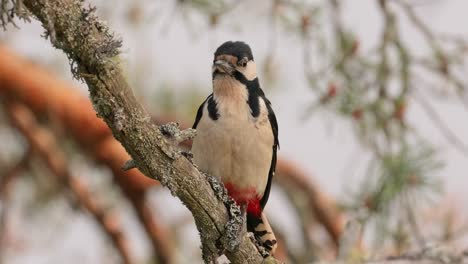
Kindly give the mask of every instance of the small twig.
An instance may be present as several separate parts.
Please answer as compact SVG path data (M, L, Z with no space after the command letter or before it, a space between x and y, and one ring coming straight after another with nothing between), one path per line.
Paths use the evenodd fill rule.
M134 160L129 160L127 161L126 161L122 167L123 172L124 171L127 171L131 169L137 168L137 164L136 163Z
M28 149L20 160L5 173L0 177L0 200L4 198L9 195L12 184L19 174L21 174L26 168L32 155L32 150Z
M421 248L425 246L426 242L418 224L418 222L414 213L415 211L412 205L409 195L406 195L405 199L402 201L406 204L402 205L404 206L404 210L406 210L406 214L408 222L411 228L411 232L412 232L417 243Z
M352 254L356 247L358 247L361 241L361 235L363 231L363 226L359 219L352 219L348 221L341 237L337 257L338 260L346 261L351 259Z
M468 258L468 254L466 254L466 251L462 252L454 252L454 250L449 248L436 245L432 245L424 248L421 251L403 254L399 256L388 257L381 263L386 263L385 261L391 262L396 261L406 261L416 263L453 264L463 264ZM370 263L375 263L371 261Z
M462 140L457 137L443 121L441 117L438 114L432 107L428 101L426 100L421 92L417 92L419 96L414 96L415 100L420 104L425 111L427 115L434 123L439 130L445 137L452 146L463 154L468 156L468 148Z
M3 249L5 248L5 244L6 240L5 237L8 233L7 226L8 222L9 198L11 189L14 181L27 167L32 153L30 149L28 149L20 160L5 173L0 177L0 263L3 263Z
M410 4L404 1L400 0L393 0L393 2L395 2L399 4L406 13L411 22L415 25L416 28L420 30L420 31L426 39L434 51L439 54L442 54L442 50L439 45L436 38L433 33L427 25L419 18L414 9Z

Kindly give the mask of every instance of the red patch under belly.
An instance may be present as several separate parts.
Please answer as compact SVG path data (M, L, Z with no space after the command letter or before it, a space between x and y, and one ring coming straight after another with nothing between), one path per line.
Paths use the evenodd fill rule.
M227 190L229 195L235 200L238 205L247 205L247 214L254 215L260 218L262 210L260 205L260 201L261 197L258 196L254 187L250 188L242 189L236 188L234 184L228 182L224 184Z

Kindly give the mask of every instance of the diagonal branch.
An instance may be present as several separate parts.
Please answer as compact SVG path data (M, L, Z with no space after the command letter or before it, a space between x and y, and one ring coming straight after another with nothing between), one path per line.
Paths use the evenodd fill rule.
M466 156L468 155L468 146L464 142L464 141L457 136L445 123L438 113L432 106L429 101L425 98L421 91L416 90L415 97L415 101L419 103L428 116L433 122L434 124L445 137L452 146Z

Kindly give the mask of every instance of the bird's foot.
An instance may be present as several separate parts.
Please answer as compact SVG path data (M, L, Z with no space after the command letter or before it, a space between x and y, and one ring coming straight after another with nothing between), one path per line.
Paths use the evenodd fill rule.
M180 153L189 160L192 161L193 159L193 154L189 151L181 151Z
M274 254L276 250L277 246L277 241L270 224L264 212L262 212L260 217L256 216L249 215L248 222L249 230L252 230L253 234L254 241L259 251L264 258Z
M253 233L249 232L249 237L253 243L256 247L258 251L262 256L264 258L266 258L270 256L271 255L269 251L265 248L255 236Z
M175 122L170 122L168 123L160 126L160 130L162 134L174 141L178 144L184 141L194 138L196 134L196 130L189 128L184 130L180 130L179 128L179 124Z

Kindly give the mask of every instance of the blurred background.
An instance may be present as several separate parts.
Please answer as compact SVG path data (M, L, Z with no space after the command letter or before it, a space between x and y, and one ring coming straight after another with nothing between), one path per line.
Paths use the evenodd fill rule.
M259 69L260 84L272 103L279 122L281 146L276 178L266 211L280 241L277 257L289 263L309 263L316 260L333 260L339 252L352 260L393 256L435 244L462 250L468 248L468 140L467 43L468 2L461 0L424 0L296 1L274 0L248 1L169 0L163 1L136 0L92 1L98 15L123 39L121 64L135 93L159 124L175 120L185 127L191 127L198 106L211 91L211 66L214 50L226 40L243 40L251 46ZM119 169L129 157L96 115L89 101L85 84L72 78L68 58L44 37L44 30L36 20L26 23L16 19L0 32L0 263L202 263L199 237L189 211L165 189L135 170L124 172Z

